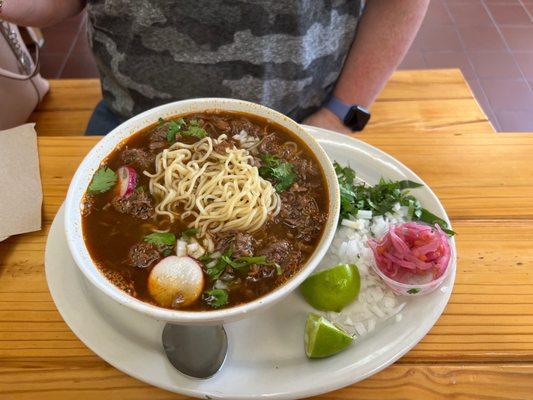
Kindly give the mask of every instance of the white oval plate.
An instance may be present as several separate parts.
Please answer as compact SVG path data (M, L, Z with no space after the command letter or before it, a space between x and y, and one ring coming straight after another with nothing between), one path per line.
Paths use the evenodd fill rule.
M48 285L56 306L71 329L89 348L106 361L123 372L149 384L174 392L202 398L247 399L256 398L295 399L319 394L349 385L366 378L391 364L418 343L436 322L447 304L455 280L456 258L452 261L450 274L440 289L422 298L411 298L403 311L401 321L389 320L373 333L365 337L345 351L328 359L310 361L305 357L303 343L305 319L312 308L305 303L298 293L292 293L286 299L269 309L243 320L225 325L229 341L229 353L225 364L219 373L207 380L191 379L176 371L166 359L160 341L164 324L124 307L103 295L85 280L70 255L63 229L63 207L58 213L50 230L46 247L45 262ZM406 179L422 182L412 171L390 156L364 142L325 130L308 127L332 159L351 166L363 180L373 184L382 176L395 180ZM442 205L427 186L414 192L424 206L449 222ZM455 241L451 240L455 253Z

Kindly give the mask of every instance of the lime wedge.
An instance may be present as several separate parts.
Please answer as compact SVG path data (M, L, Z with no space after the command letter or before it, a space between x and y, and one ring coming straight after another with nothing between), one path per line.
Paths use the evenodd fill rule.
M335 267L322 271L310 276L301 284L300 289L302 294L308 303L316 309L324 311L334 311L339 312L347 305L357 298L360 290L360 276L356 265L350 264L340 264Z
M310 313L307 318L304 338L306 355L310 358L322 358L330 356L339 352L348 346L352 341L352 337L342 330L337 327L325 318L314 313Z

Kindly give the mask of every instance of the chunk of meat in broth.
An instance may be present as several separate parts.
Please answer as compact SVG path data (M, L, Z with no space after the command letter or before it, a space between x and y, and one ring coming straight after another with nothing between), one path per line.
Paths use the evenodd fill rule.
M299 185L293 185L290 189L281 193L281 209L278 217L285 225L291 228L291 232L295 238L300 239L306 242L310 242L317 238L321 232L321 228L326 219L325 214L321 212L314 198L306 191L300 191Z
M289 241L284 239L276 239L272 240L267 245L258 251L258 255L264 256L269 263L276 263L286 272L285 276L289 276L299 268L299 264L302 259L302 254L300 250ZM263 278L268 278L276 276L276 267L273 265L253 265L250 269L248 276L253 282Z
M158 249L153 244L142 242L131 247L128 254L128 264L133 267L140 268L146 268L150 266L161 259L161 255Z
M150 153L145 150L136 148L132 148L123 150L121 154L121 159L123 163L132 166L141 171L153 171L155 162L155 155Z
M127 195L113 199L111 203L116 211L124 214L128 214L140 219L146 220L152 217L154 213L154 209L151 198L145 191L135 190Z
M224 252L230 249L233 257L237 258L240 257L249 257L254 255L254 239L252 235L248 233L236 231L230 231L226 232L220 233L214 238L215 245L217 251Z
M200 118L198 118L202 127L211 135L215 134L230 133L230 124L222 117L214 115L215 116L203 116Z
M295 157L291 161L294 167L294 169L299 178L303 180L314 177L318 176L319 172L314 164L309 160L305 158L301 157Z
M270 242L263 248L259 250L258 254L266 257L267 262L276 263L282 265L293 265L298 264L301 257L300 251L293 246L288 240L280 239L276 239Z
M277 139L275 135L268 135L264 137L259 145L259 152L263 154L278 155L278 156L282 153L282 149L280 141Z
M163 149L169 146L169 143L167 139L168 128L165 124L160 124L151 130L149 134L149 141L148 148L153 152L157 153ZM178 132L176 135L176 140L179 140L181 137Z
M221 141L220 142L213 145L213 150L218 153L221 154L225 154L227 149L229 149L233 147L233 145L231 141L226 139Z
M233 119L229 121L229 126L230 126L229 130L232 135L236 135L240 133L243 129L249 135L259 137L264 136L266 129L254 124L249 120L245 118L236 118L238 119Z

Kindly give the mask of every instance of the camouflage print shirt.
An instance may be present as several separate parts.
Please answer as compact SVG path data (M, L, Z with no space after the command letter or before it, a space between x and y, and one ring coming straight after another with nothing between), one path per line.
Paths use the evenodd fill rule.
M298 120L305 118L321 105L333 88L354 37L363 2L357 0L88 0L89 21L88 28L89 40L101 75L104 97L111 108L121 117L126 118L152 107L176 100L200 97L228 97L249 100L269 106Z

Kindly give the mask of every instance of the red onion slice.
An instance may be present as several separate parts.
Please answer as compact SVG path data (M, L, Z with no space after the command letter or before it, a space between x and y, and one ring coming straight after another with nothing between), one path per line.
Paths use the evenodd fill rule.
M424 275L430 272L435 280L443 275L448 265L451 256L451 252L446 235L438 225L430 226L413 222L392 226L380 240L370 239L368 243L373 252L377 266L386 276L402 283L407 283L415 275Z
M119 194L119 197L124 197L128 195L135 190L137 184L138 178L137 171L136 173L135 169L129 166L123 166L117 170Z

